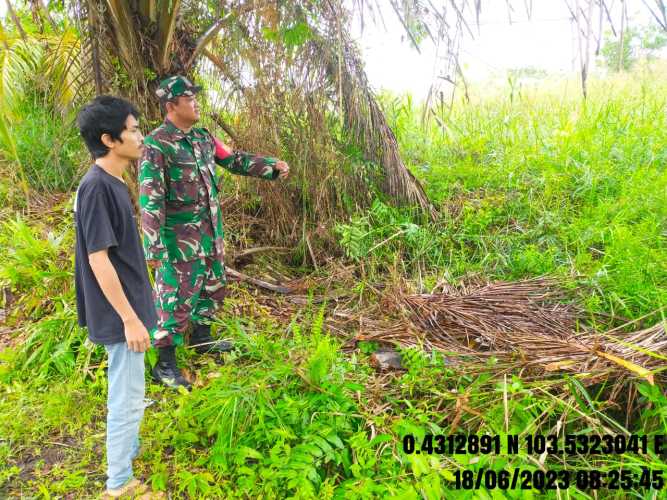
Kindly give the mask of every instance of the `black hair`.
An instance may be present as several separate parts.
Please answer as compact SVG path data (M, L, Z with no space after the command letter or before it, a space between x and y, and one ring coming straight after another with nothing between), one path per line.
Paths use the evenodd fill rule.
M140 115L132 103L120 98L107 95L103 95L95 98L81 109L77 117L77 123L82 137L87 147L94 159L106 156L110 149L101 141L102 134L109 134L112 139L122 142L121 134L126 127L126 119L131 115L138 119Z

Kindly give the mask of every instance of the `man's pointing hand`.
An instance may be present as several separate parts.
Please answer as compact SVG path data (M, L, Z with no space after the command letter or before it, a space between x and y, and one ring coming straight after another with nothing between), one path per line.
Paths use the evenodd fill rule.
M279 172L279 174L278 178L283 179L287 178L289 174L290 169L288 164L285 161L279 160L276 164L274 168Z

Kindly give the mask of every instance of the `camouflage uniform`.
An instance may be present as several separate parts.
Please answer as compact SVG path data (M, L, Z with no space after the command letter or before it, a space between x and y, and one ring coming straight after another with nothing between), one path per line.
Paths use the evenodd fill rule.
M277 160L237 151L225 152L205 128L193 128L186 134L168 120L147 136L139 173L141 218L146 259L162 261L156 273L156 306L158 313L158 327L153 334L154 346L159 347L183 344L183 335L191 319L196 325L209 322L216 308L224 298L225 290L224 252L222 215L219 198L224 169L239 175L276 179L279 173L274 167ZM183 77L173 77L162 82L157 93L161 99L193 94L199 90Z

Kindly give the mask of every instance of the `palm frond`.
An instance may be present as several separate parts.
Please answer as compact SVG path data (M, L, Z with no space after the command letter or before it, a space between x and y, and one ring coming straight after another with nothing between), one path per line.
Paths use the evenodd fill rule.
M169 3L169 8L162 7L160 11L158 23L158 59L160 72L165 73L169 71L169 63L172 50L172 43L174 39L175 30L176 26L176 22L179 12L181 0L174 0Z
M627 333L620 331L630 324L603 333L582 324L585 316L582 308L571 300L573 294L560 288L557 279L540 277L516 282L495 282L480 284L462 284L457 287L447 286L443 293L414 295L387 298L399 318L393 321L369 321L363 325L362 333L356 340L369 340L405 346L423 346L427 349L440 350L453 357L465 357L482 361L492 358L526 369L532 376L544 377L557 372L569 372L585 375L581 383L590 384L609 378L623 379L629 376L639 376L653 383L655 374L662 374L667 353L667 339L665 335L665 323L661 322L647 328Z
M340 29L340 20L346 18L342 9L333 7L325 12L334 35L321 39L316 45L329 78L334 82L346 126L354 135L368 159L382 166L384 173L383 189L392 199L402 203L418 205L425 213L434 216L433 209L420 183L410 172L402 161L397 142L371 89L365 73L362 59L347 33ZM333 44L332 37L338 38Z
M44 48L38 38L15 39L5 39L8 48L0 50L0 102L4 112L11 112L25 89L26 83L30 81L36 73L40 61L44 53Z
M48 88L53 103L61 109L67 109L82 94L86 94L91 85L81 64L81 43L78 34L72 28L65 30L59 37L51 37L45 41L48 48L41 65L41 72L46 78L49 83Z

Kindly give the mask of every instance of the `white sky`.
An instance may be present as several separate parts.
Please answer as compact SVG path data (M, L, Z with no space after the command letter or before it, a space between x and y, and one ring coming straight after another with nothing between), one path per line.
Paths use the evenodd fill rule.
M460 60L467 80L477 82L496 77L505 78L508 69L532 66L546 70L551 73L571 73L578 70L578 47L569 11L564 0L483 0L479 31L474 23L470 26L475 36L474 40L466 33L463 37ZM387 0L374 0L382 9L384 25L378 20L375 24L367 14L363 31L357 18L350 30L361 47L368 77L374 90L386 89L396 92L410 92L418 99L424 98L436 74L440 74L442 65L434 66L436 50L432 42L426 40L420 45L421 54L415 50L404 36L404 30ZM629 24L637 26L655 22L641 0L626 0L628 6ZM621 0L607 0L616 30L620 27ZM525 4L533 4L531 20L528 19ZM6 15L6 4L0 1L0 16ZM512 24L509 20L507 2L512 5ZM433 0L434 4L441 5L449 0ZM568 0L574 6L578 0ZM667 56L667 50L663 50L663 57Z
M471 25L475 39L466 34L463 40L460 60L466 77L469 81L480 81L499 76L505 79L507 69L531 66L558 73L568 73L578 70L578 47L569 12L564 0L533 0L533 12L529 22L524 0L512 0L512 25L509 21L506 0L483 0L479 34L475 25ZM420 55L407 40L401 41L403 29L387 0L377 0L384 8L383 13L386 29L379 21L376 25L366 16L364 29L361 33L359 19L353 24L352 31L362 50L370 83L377 90L384 88L397 92L409 91L418 98L424 98L433 79L435 54L435 47L429 40L423 41ZM630 24L646 24L653 20L640 0L627 0ZM620 27L620 0L608 2L616 30Z

